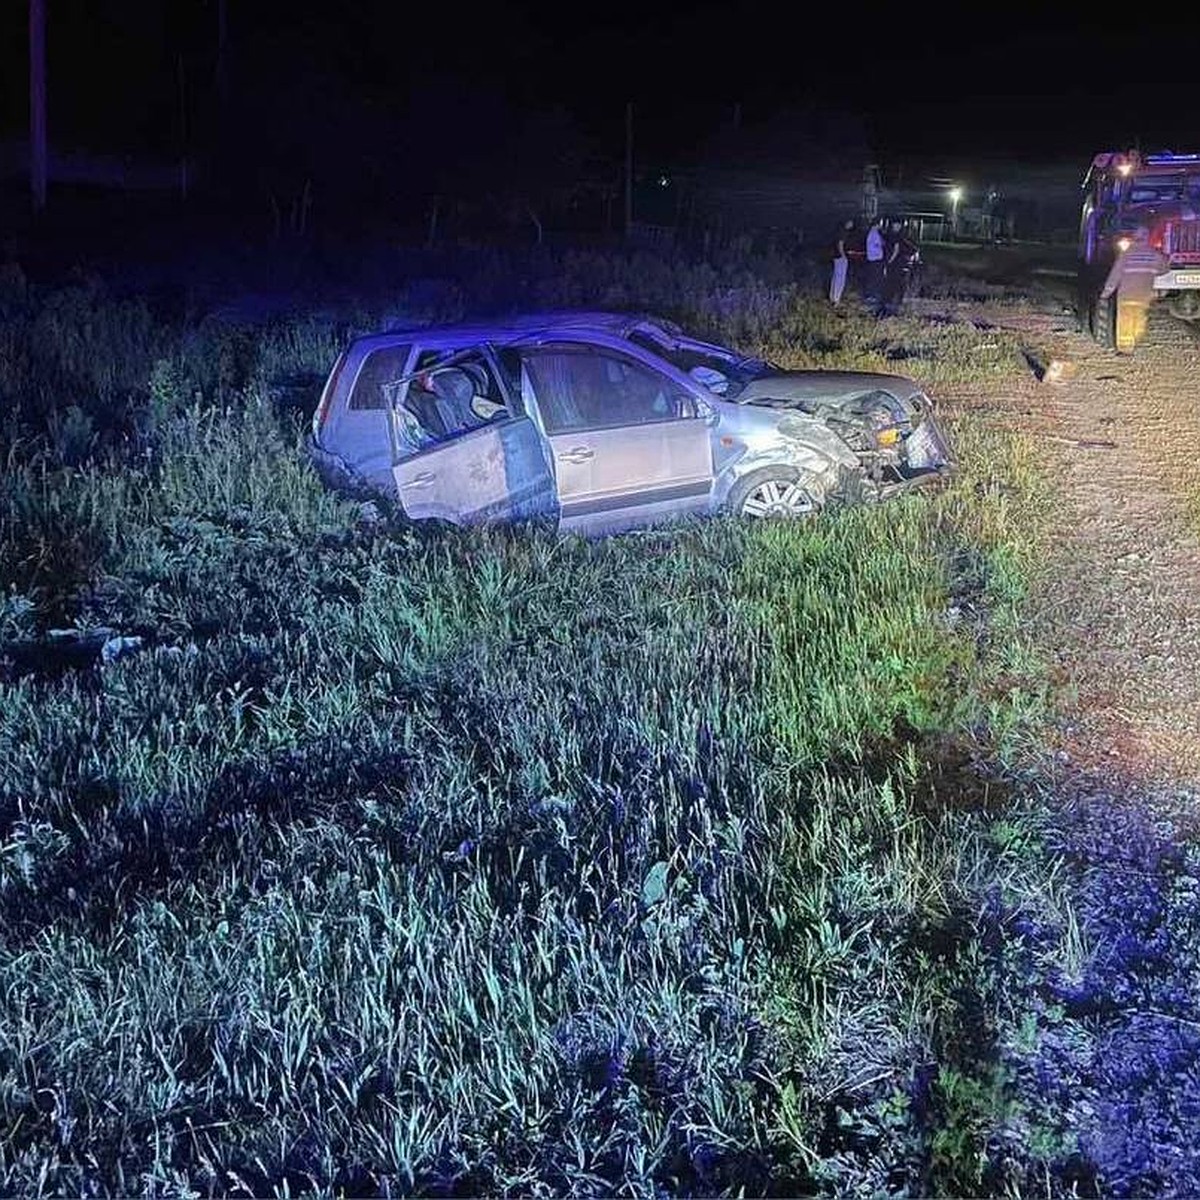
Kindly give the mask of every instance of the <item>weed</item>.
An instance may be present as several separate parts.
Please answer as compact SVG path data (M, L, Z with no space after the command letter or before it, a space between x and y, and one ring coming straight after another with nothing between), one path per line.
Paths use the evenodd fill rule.
M1023 813L995 814L939 773L936 747L958 739L980 757L1027 737L1044 704L1036 659L1019 639L1040 496L1023 447L958 421L964 477L943 494L796 524L692 523L592 544L529 530L360 529L354 507L322 490L304 460L296 417L270 402L274 383L326 365L338 343L335 321L306 316L253 332L220 321L170 328L93 287L45 298L11 285L5 388L24 414L8 427L0 529L3 637L33 639L55 623L141 635L146 649L84 671L0 677L0 1190L396 1193L660 1192L710 1194L985 1184L1011 1090L990 1043L966 1035L998 1009L996 931L981 914L997 877L1013 903L1034 902L1041 870ZM788 364L882 366L919 341L930 381L999 376L1005 351L977 356L967 329L834 318L797 288L734 269L640 256L571 254L529 267L539 303L650 307ZM422 320L447 315L470 293L501 306L504 269L479 266L480 289L410 287L399 306Z

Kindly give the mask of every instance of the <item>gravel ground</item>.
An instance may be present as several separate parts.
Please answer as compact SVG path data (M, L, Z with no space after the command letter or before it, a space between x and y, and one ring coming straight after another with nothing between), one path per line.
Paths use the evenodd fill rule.
M1056 931L1032 926L1014 931L1009 968L1039 1029L1033 1042L1004 1053L1028 1110L1043 1112L1070 1152L1052 1153L1045 1182L1048 1195L1200 1196L1200 736L1200 338L1163 315L1152 318L1149 339L1129 358L1103 350L1075 330L1074 317L1053 304L1043 311L1016 311L999 322L1021 332L1046 358L1071 364L1063 383L1039 382L1036 372L1001 395L983 386L961 389L945 398L1039 439L1055 486L1050 557L1038 597L1038 641L1068 686L1052 774L1042 782L1051 823L1046 848L1060 859L1070 880L1083 966L1064 971Z
M1129 778L1160 782L1200 782L1200 446L1200 338L1162 313L1152 317L1149 337L1133 356L1117 356L1078 332L1069 313L1025 311L1001 322L1022 332L1048 359L1068 362L1074 373L1061 384L1040 383L1035 373L1002 396L982 389L963 389L952 401L993 412L997 419L1038 439L1055 483L1056 504L1050 566L1040 603L1045 649L1076 696L1068 704L1061 734L1061 753L1079 768L1111 767Z
M1063 970L1057 951L1058 932L1033 926L1021 927L1010 965L1025 987L1024 1010L1036 1021L1038 1036L1031 1041L1009 1038L1003 1054L1027 1110L1041 1114L1064 1148L1052 1161L1053 1193L1128 1197L1200 1195L1200 952L1200 841L1197 837L1197 794L1182 788L1131 790L1111 773L1095 771L1065 773L1050 801L1055 820L1046 848L1060 857L1074 881L1073 905L1085 953L1078 971Z

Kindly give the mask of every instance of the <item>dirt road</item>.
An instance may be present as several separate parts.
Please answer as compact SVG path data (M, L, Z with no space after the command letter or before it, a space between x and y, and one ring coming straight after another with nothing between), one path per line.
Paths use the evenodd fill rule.
M1012 426L1040 440L1057 489L1050 563L1041 597L1045 647L1075 692L1061 734L1061 749L1075 767L1118 767L1126 777L1185 783L1200 781L1200 339L1162 314L1153 316L1149 339L1130 357L1106 351L1074 329L1074 318L1052 303L1043 311L1021 311L1002 321L1051 357L1071 364L1075 373L1063 383L1039 382L1035 373L1004 396L964 394L956 398L965 405L986 404Z
M1195 931L1200 917L1198 802L1200 798L1200 455L1200 339L1163 317L1153 321L1149 340L1130 358L1103 350L1075 330L1073 317L1051 304L992 319L1011 328L1044 357L1072 364L1075 373L1059 385L1039 381L1033 371L1011 388L967 388L955 399L1037 439L1054 488L1049 555L1035 606L1036 638L1071 688L1055 740L1063 762L1035 785L1051 814L1046 844L1069 880L1078 966L1069 967L1065 940L1050 951L1052 985L1067 1015L1062 1024L1045 1030L1025 1079L1038 1080L1024 1102L1056 1115L1090 1172L1082 1191L1117 1196L1198 1194L1200 1175L1195 1129L1200 1073L1200 1005L1196 983ZM1066 1176L1063 1189L1074 1191L1079 1179Z

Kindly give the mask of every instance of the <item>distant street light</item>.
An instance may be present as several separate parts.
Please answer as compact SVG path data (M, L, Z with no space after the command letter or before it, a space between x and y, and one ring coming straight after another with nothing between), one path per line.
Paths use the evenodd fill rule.
M952 204L951 221L951 227L953 235L957 238L957 216L958 206L963 194L963 189L959 186L955 185L948 192Z

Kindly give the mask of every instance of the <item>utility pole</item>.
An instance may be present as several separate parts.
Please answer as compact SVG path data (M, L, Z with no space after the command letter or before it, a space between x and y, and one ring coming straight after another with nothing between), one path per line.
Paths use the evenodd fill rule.
M226 0L217 0L217 45L215 75L218 101L222 111L227 107L229 95L228 38L227 5Z
M185 63L181 52L177 57L177 73L179 108L179 183L181 200L186 202L188 198L189 183L187 97Z
M624 209L624 230L625 238L629 239L632 230L633 216L633 104L632 101L626 103L625 121L625 180Z
M30 178L33 212L38 215L45 209L47 189L47 116L46 89L45 13L45 0L29 0L30 122Z

